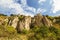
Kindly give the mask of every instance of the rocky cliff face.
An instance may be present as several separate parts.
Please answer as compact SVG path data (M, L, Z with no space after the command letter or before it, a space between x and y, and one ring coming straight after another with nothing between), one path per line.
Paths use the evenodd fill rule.
M12 22L12 25L11 26L15 28L17 27L17 24L19 20L18 17L15 17Z
M21 20L19 20L17 28L19 32L20 31L21 31L25 29L25 30L29 30L30 28L31 21L31 17L30 16L26 16Z
M35 22L33 23L37 26L42 26L42 19L44 17L40 14L38 14L34 16Z
M25 27L28 31L30 28L31 22L31 18L32 17L29 16L25 17Z
M38 14L36 15L35 15L32 21L32 26L38 26L39 27L44 25L47 26L52 26L52 22L45 16L40 15L42 14Z
M7 23L9 25L15 28L19 31L21 31L25 29L25 30L29 30L32 24L34 27L34 25L39 26L46 25L47 26L51 26L52 24L50 20L46 17L39 14L35 15L34 17L26 16L11 16L5 19L5 20ZM1 26L3 22L4 24L4 21L0 19L0 24Z
M17 24L19 20L17 16L15 17L9 17L8 21L9 19L8 24L9 25L15 28L17 27Z
M47 26L52 26L52 22L46 17L44 15L42 20L44 25Z

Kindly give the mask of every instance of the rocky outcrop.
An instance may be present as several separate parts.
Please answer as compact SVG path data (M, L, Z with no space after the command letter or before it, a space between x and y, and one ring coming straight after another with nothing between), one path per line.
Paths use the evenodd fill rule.
M16 15L18 16L11 16L5 19L6 20L1 20L0 18L0 25L2 25L2 23L7 22L8 24L9 25L15 28L19 31L27 30L31 30L29 29L33 27L31 26L35 26L39 27L44 25L47 26L51 26L52 24L52 22L45 16L40 15L42 14L38 14L33 17L29 16L18 15L20 16Z
M25 27L28 31L30 29L31 19L31 17L30 16L26 16L25 19Z
M47 26L52 26L52 22L46 17L44 15L42 20L44 25Z
M21 31L25 29L25 30L29 30L30 28L31 21L31 17L29 16L19 16L21 17L17 16L19 17L15 16L13 17L9 17L8 25L13 26L11 27L17 28L18 31Z
M31 17L30 16L26 16L21 20L19 20L17 28L19 32L20 31L27 30L27 32L30 28L31 21Z
M44 25L47 26L52 26L52 22L45 16L40 15L42 14L37 14L37 16L36 14L32 20L32 26L38 26L39 27Z
M53 23L57 22L56 21L56 19L53 19Z
M18 21L19 21L18 17L12 17L12 20L10 17L9 22L8 24L13 27L16 28L17 26Z
M15 17L13 21L12 20L12 25L11 26L15 28L17 27L17 24L19 20L18 17Z
M43 16L40 14L38 14L34 16L34 21L35 19L34 25L38 26L42 26L42 20Z
M24 30L25 29L24 25L25 26L23 21L19 21L17 27L16 27L19 32Z

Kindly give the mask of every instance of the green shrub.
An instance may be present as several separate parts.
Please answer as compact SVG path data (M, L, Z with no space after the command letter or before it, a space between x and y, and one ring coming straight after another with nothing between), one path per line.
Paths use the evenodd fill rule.
M56 35L57 40L60 40L60 29L58 29L54 27L50 27L49 29L51 33L55 33L52 35Z
M6 30L8 33L12 33L13 34L17 32L15 28L11 26L7 26L6 29Z
M21 20L25 17L22 15L18 17L19 19L20 20Z
M40 31L39 31L42 37L48 37L48 33L50 33L49 29L47 28L49 27L43 26L41 28L40 26Z
M28 34L30 32L28 31L25 29L24 29L20 32L23 34Z
M38 26L34 26L34 28L32 28L32 31L35 32L39 32L39 28L40 29Z
M38 40L41 40L43 38L40 33L36 33L38 34L35 34L35 38Z
M40 34L38 35L41 37L48 37L48 35L50 32L48 27L44 26L39 27L35 26L32 30L35 34L36 35Z
M6 30L3 25L0 25L0 37L4 36L8 36L7 32L6 31Z
M48 40L57 40L57 38L55 34L56 33L49 33L47 39Z
M56 35L58 33L58 29L54 27L51 27L49 28L50 32L54 32Z
M16 34L17 33L15 29L16 28L14 28L11 26L4 27L3 25L0 25L0 37L4 37Z
M34 37L29 37L28 40L38 40Z

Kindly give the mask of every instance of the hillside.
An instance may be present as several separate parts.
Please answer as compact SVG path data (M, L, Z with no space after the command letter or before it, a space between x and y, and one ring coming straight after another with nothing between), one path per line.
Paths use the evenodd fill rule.
M5 14L0 14L0 40L60 40L60 16L56 17L52 17L47 15L36 14L34 17L21 15L14 15L12 14L11 16L3 15Z

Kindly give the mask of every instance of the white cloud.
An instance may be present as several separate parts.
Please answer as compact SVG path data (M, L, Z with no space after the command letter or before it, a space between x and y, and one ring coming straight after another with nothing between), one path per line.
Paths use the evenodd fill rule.
M0 4L9 4L13 2L12 0L6 0L8 1L4 0L0 0Z
M36 12L36 9L32 7L27 6L26 5L24 9L27 10L28 10L34 13Z
M45 5L43 3L47 1L45 0L38 0L38 3L41 5Z
M1 1L0 2L0 6L3 6L1 7L11 9L12 8L16 10L15 12L18 13L23 13L24 10L22 9L20 4L14 3L14 1L13 0L9 0L5 1L7 0L3 0Z
M41 3L47 1L45 0L40 0L37 2Z
M36 9L27 5L27 0L21 0L22 6L23 9L24 7L24 10L29 10L35 13L36 11Z
M11 0L6 0L8 1L4 0L0 0L0 6L4 7L8 7L9 5L13 3L13 1Z
M0 0L0 7L4 8L4 11L3 11L4 12L4 11L7 11L8 12L8 11L7 11L8 9L11 9L11 8L15 10L15 12L13 14L23 14L23 15L29 15L32 16L33 14L29 12L24 11L24 9L26 10L30 10L30 11L35 12L35 8L32 7L30 7L27 5L27 1L26 0L21 0L21 2L22 4L19 4L14 2L15 0L7 0L7 1L6 0ZM7 8L8 8L7 10L5 10ZM23 9L23 8L25 8ZM9 11L11 11L9 10ZM11 13L12 13L12 12Z
M21 0L21 2L23 6L27 4L27 0Z
M38 8L37 13L43 13L47 11L48 10L44 9Z
M53 2L53 13L55 13L60 10L60 0L53 0L54 4Z

